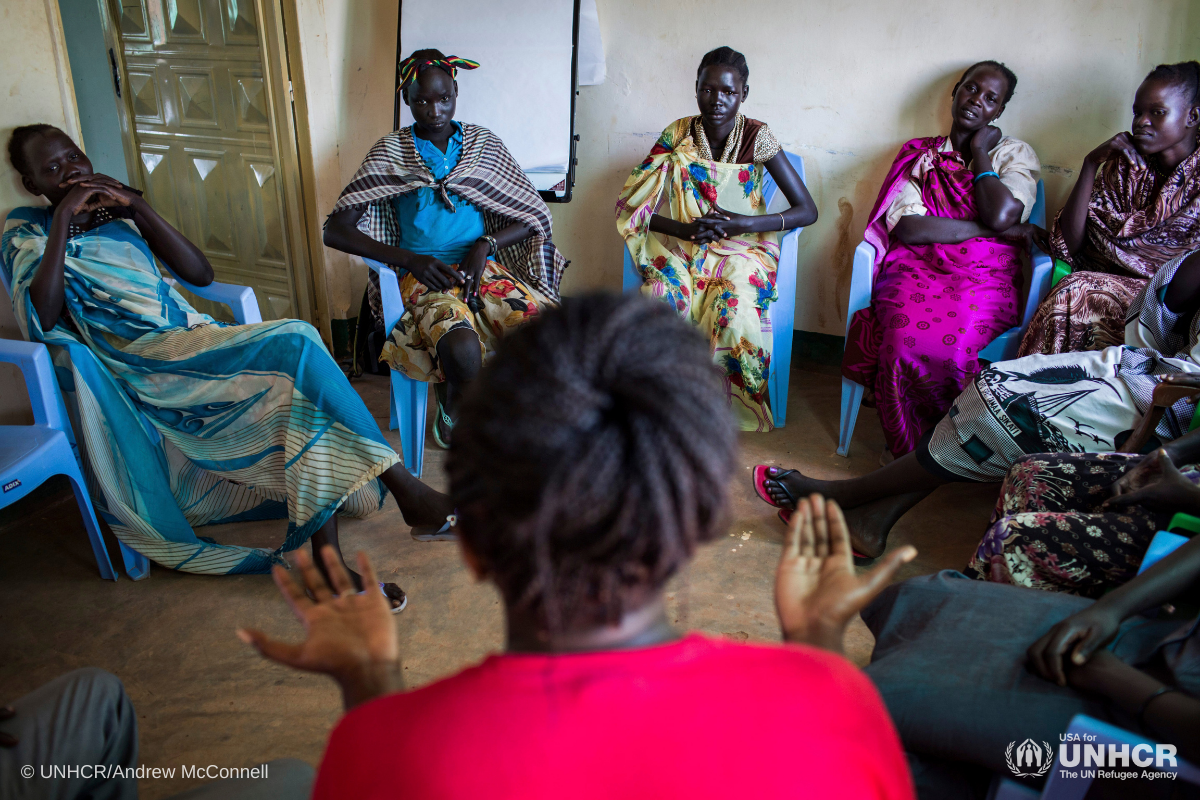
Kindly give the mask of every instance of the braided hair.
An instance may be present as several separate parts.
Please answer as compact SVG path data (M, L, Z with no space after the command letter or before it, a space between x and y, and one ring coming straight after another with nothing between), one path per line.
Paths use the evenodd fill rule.
M720 66L732 68L740 75L744 87L748 83L749 71L747 60L743 54L727 46L723 46L706 53L702 58L696 73L698 81L704 69L711 66Z
M1190 106L1200 105L1200 64L1196 61L1187 61L1174 64L1160 64L1146 76L1145 81L1155 80L1165 82L1179 87Z
M1016 74L1003 63L993 60L986 60L975 63L966 69L956 84L952 93L956 93L958 88L966 79L971 72L980 67L988 67L999 71L1004 76L1007 87L1002 105L1006 105L1014 95L1018 80Z
M531 610L549 631L614 622L649 599L693 555L698 545L717 537L727 522L727 487L735 461L736 429L706 341L667 307L640 297L597 294L567 299L506 338L463 400L447 463L452 497L460 518L460 536L512 609Z
M49 134L56 133L63 134L61 130L54 126L42 123L38 123L18 127L14 129L9 139L7 147L9 160L15 170L23 176L28 176L32 171L32 167L29 163L25 152L27 144L34 139Z

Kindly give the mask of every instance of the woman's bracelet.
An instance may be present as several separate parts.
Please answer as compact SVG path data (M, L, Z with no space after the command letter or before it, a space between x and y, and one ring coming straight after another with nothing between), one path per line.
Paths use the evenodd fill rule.
M498 248L497 240L492 235L485 235L479 238L489 244L489 249L488 256L492 256L497 252Z
M780 216L781 222L781 226L779 230L781 232L786 229L786 222L783 213L778 213L778 216Z
M976 175L973 180L973 184L978 182L982 179L989 176L995 177L998 179L1001 177L994 171L986 171Z
M1136 716L1137 723L1142 730L1146 729L1145 721L1144 717L1149 705L1152 701L1165 694L1179 691L1176 687L1168 686L1164 686L1152 694L1144 700L1139 709Z

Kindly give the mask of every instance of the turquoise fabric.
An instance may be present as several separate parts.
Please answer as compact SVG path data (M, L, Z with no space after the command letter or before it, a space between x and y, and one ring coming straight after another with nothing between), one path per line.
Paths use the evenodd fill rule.
M342 374L312 325L292 319L236 326L223 324L193 308L159 273L152 251L129 219L109 222L68 240L64 260L65 305L76 329L59 324L44 332L29 292L53 221L46 207L25 207L10 212L0 243L0 265L11 282L13 307L18 324L29 339L49 345L63 397L77 412L74 432L87 457L84 461L96 510L120 541L161 565L189 572L215 574L267 572L283 552L299 547L335 513L363 516L381 508L387 490L376 477L398 461L364 403ZM280 518L289 519L284 545L275 550L221 544L194 533L197 526Z
M422 187L413 192L395 196L392 200L400 228L402 247L414 253L432 256L448 264L458 264L465 258L472 245L485 233L483 212L462 198L450 193L457 208L453 211L445 207L434 188ZM431 171L435 180L443 180L457 165L461 156L463 136L461 123L453 122L455 130L450 139L445 153L429 141L418 137L414 131L413 139L417 152Z

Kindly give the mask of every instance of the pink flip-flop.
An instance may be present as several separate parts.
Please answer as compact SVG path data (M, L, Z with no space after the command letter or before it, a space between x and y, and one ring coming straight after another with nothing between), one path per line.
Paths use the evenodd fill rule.
M869 557L852 550L853 560L856 566L869 566L877 559ZM778 517L785 525L789 525L791 516L793 512L791 509L781 508L778 513Z
M796 499L782 482L781 479L787 475L796 472L796 470L783 470L777 476L767 476L767 470L773 467L769 465L759 464L754 467L752 473L753 484L756 493L763 501L772 506L782 508L786 508L773 500L765 487L765 481L770 480L777 481L794 508Z

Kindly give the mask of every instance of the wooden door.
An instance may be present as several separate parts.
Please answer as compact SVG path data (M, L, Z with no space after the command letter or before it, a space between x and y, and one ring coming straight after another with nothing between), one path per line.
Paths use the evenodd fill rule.
M131 176L137 171L149 202L201 249L212 262L218 281L248 285L255 290L264 319L297 318L313 320L304 254L298 251L285 204L285 187L277 145L276 116L265 75L257 0L110 0L114 34L123 57L123 87L130 119L127 129ZM227 319L229 314L193 297L196 307Z

